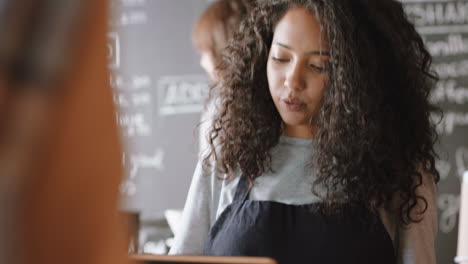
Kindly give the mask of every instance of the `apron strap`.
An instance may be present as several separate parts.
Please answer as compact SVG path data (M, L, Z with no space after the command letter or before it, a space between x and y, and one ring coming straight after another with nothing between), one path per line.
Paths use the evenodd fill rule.
M238 201L242 202L246 200L247 200L248 196L250 192L249 187L249 182L247 176L244 176L244 174L241 174L240 177L236 190L233 201Z

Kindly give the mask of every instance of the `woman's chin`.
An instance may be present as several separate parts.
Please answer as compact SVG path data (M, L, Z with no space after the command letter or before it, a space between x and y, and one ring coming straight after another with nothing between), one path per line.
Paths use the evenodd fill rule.
M287 114L285 115L281 115L282 119L284 124L288 126L307 126L308 124L308 120L302 116L300 116Z

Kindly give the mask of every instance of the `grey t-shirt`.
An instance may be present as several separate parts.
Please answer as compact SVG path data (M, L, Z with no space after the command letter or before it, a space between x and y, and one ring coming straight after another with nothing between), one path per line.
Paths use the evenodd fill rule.
M218 172L214 167L204 169L199 161L195 171L185 205L181 224L173 245L169 254L182 254L199 255L203 253L203 248L210 228L219 216L232 201L240 176L240 172L236 171L232 180L228 182L224 179L225 175ZM313 139L304 139L282 136L278 145L271 150L272 158L272 171L265 173L256 179L248 199L255 200L274 201L289 204L307 204L321 201L311 191L314 173L311 163L313 153L314 154ZM399 228L395 216L381 209L381 218L389 234L392 239L398 255L399 263L409 264L414 263L428 264L435 263L434 243L437 227L437 218L435 204L435 184L431 181L426 181L423 187L418 191L427 199L429 205L422 222L403 228Z

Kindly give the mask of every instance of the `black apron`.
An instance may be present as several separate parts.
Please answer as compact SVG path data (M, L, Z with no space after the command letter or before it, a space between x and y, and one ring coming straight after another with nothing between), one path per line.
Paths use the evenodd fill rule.
M204 251L206 255L271 257L277 260L279 264L292 264L301 263L320 264L324 263L335 264L365 264L369 263L390 264L396 264L396 258L392 242L380 219L363 206L350 206L345 208L340 216L331 216L323 214L319 209L319 204L291 205L270 201L262 201L248 200L249 190L247 177L241 176L235 194L233 202L224 210L210 230Z

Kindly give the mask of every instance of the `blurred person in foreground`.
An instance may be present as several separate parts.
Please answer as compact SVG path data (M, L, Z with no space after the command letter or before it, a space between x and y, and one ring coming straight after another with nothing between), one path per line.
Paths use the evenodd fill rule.
M2 197L1 211L3 236L0 245L2 250L1 263L15 264L20 263L48 264L53 263L92 264L125 263L127 259L124 231L118 211L118 185L122 177L121 148L107 69L107 1L57 0L15 0L2 2L0 49L1 76L0 162Z

